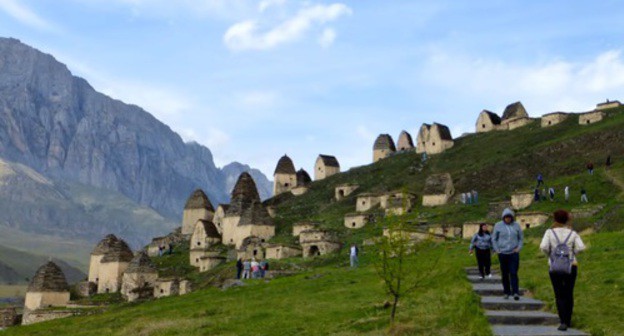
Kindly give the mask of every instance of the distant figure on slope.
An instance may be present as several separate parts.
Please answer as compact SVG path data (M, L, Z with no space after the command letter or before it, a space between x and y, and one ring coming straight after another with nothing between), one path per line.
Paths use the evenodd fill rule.
M162 256L164 252L165 247L163 246L165 245L159 245L159 256Z
M540 244L540 248L549 258L549 274L555 295L560 324L558 330L564 331L571 326L571 320L574 304L574 298L573 294L578 271L578 265L575 255L584 250L585 246L579 235L572 228L568 212L563 210L559 210L554 213L554 223L550 229L546 231Z
M460 201L462 204L466 204L466 195L465 193L461 193L460 197Z
M546 201L547 199L547 195L546 197L547 193L546 188L542 188L541 193L541 197L542 201Z
M548 193L549 191L550 202L554 201L555 193L555 191L553 187L550 187Z
M588 203L588 199L587 194L585 188L581 188L581 203Z
M352 244L350 248L350 267L354 268L358 266L359 264L358 256L359 254L359 250L356 244Z
M263 260L260 264L261 272L261 277L263 278L268 274L269 268L269 264L267 260Z
M478 204L478 192L476 190L472 190L472 192L473 200L474 204Z
M537 176L537 187L539 187L544 184L543 176L540 172Z
M538 188L537 187L534 191L534 201L539 202L540 200L540 192Z
M482 223L479 228L479 231L472 237L471 242L469 248L469 253L472 254L475 249L476 251L476 256L481 280L486 276L491 278L491 255L492 241L491 236L486 223Z
M589 162L587 165L587 169L589 174L592 175L593 175L594 166L593 162Z
M170 256L173 252L173 245L174 244L170 243L168 245L168 253Z
M243 273L242 278L245 279L250 279L251 263L249 259L246 259L243 263Z
M569 190L569 186L566 186L564 189L565 201L568 202L569 200L570 193Z
M472 204L472 196L471 192L467 192L466 194L467 204Z
M236 265L237 273L236 279L241 279L242 272L244 267L242 258L239 258L237 261Z
M519 300L519 284L518 273L520 257L519 259L519 253L523 245L523 233L521 227L515 220L515 213L510 209L505 209L502 214L502 220L495 225L492 235L492 245L494 250L498 255L500 265L502 281L505 296L503 297L507 300L512 293L515 300Z
M427 153L425 152L423 152L421 156L421 161L424 165L426 163L428 156L427 158Z
M611 159L611 155L609 155L606 160L606 164L605 165L607 170L609 169L612 163Z

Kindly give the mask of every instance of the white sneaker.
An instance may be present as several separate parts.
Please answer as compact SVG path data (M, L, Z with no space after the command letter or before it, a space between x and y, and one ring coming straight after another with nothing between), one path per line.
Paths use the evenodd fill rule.
M488 274L487 276L488 278L492 278L492 274Z

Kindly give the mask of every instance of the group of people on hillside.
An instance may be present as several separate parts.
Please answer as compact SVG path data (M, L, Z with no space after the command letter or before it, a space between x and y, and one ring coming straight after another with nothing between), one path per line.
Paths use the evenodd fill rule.
M544 233L539 249L548 256L549 275L555 296L560 323L558 330L565 331L570 327L574 304L574 289L578 271L578 262L575 255L584 250L585 246L579 234L573 230L569 213L564 210L556 210L554 214L554 224ZM513 296L513 300L520 300L518 272L520 261L520 252L523 246L523 233L521 227L515 220L515 213L510 209L505 209L502 214L502 220L494 225L493 232L489 232L487 223L481 224L478 232L472 238L468 252L476 254L480 278L491 277L491 250L498 255L500 267L504 298L508 299Z
M544 184L543 177L540 173L537 178L537 186L534 190L534 201L538 202L541 201L546 201L548 198L552 203L555 199L555 187L547 187L549 188L543 187L540 191L539 186ZM587 191L583 186L580 190L581 203L588 203ZM570 198L570 187L565 185L564 190L564 198L567 203Z
M477 204L478 202L478 193L475 189L471 191L463 193L460 194L460 202L463 204Z
M264 260L258 262L255 258L247 259L239 258L236 263L237 273L236 279L254 279L265 278L269 270L269 265L268 261Z

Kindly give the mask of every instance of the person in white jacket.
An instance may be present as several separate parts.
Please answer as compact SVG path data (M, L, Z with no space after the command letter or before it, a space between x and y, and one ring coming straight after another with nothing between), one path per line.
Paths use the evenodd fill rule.
M571 258L572 266L570 274L565 274L550 272L549 273L555 295L558 314L560 321L560 325L558 329L564 331L571 326L571 319L573 311L574 299L573 293L578 272L578 262L575 255L582 251L586 248L580 236L572 228L570 222L570 216L568 212L564 210L559 210L553 213L555 222L551 228L546 231L540 244L540 248L547 256L551 257L551 252L560 243L564 243L568 246L571 253Z

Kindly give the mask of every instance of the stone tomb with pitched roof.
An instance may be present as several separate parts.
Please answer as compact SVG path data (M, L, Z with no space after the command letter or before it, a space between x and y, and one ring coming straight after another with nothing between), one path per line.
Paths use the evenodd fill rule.
M91 254L88 280L98 285L97 293L112 293L120 290L122 280L122 276L134 256L131 250L125 241L116 237L115 235L109 234L97 244Z
M296 196L302 195L303 194L307 192L312 181L312 180L310 176L304 169L301 169L296 172L296 178L297 182L296 187L291 190L291 193Z
M476 132L481 133L488 132L496 130L502 130L501 123L501 118L495 113L487 110L483 110L479 115L476 124Z
M191 265L197 267L202 267L202 257L212 255L212 247L220 243L221 243L222 238L213 222L205 220L199 220L191 237L190 244L190 254L189 256Z
M553 126L558 124L564 121L568 118L569 114L568 113L560 112L554 112L552 113L546 114L542 116L541 121L541 127L543 128Z
M429 207L443 205L447 204L449 200L453 195L455 191L450 173L444 173L442 174L435 174L428 177L425 182L425 186L423 194L423 206L427 206Z
M214 207L203 190L197 188L191 195L186 202L183 213L182 226L182 235L188 236L192 234L196 224L199 219L212 220L215 212Z
M321 180L333 175L340 173L340 164L335 156L320 154L317 158L315 164L315 170L314 174L315 176L315 180Z
M155 283L158 278L158 270L149 257L145 252L141 251L132 259L123 275L121 291L122 296L129 302L135 301L141 299L147 299L153 297Z
M262 204L253 178L248 173L244 172L240 176L232 192L230 205L223 220L222 229L222 243L228 245L233 245L238 249L245 238L253 236L262 238L267 240L275 235L275 224L265 208Z
M373 163L374 163L380 160L388 157L396 152L396 148L393 138L388 134L380 134L376 139L373 146Z
M297 174L292 160L286 155L284 155L279 159L274 172L274 182L273 195L276 196L282 193L290 191L297 186Z
M602 121L606 115L602 110L597 110L588 112L580 114L579 115L579 125L589 125L598 122Z
M70 297L69 287L64 274L60 267L51 261L49 261L40 267L30 282L26 294L24 308L28 311L52 307L61 307L65 306L69 303Z
M447 126L436 123L430 124L423 124L419 131L417 141L417 153L437 154L441 153L454 146L454 142L450 130Z
M407 131L403 130L400 134L398 140L396 147L397 147L397 151L408 151L414 149L414 145L412 137Z
M335 187L335 198L338 202L351 194L360 187L358 186L360 185L350 184L342 184Z

